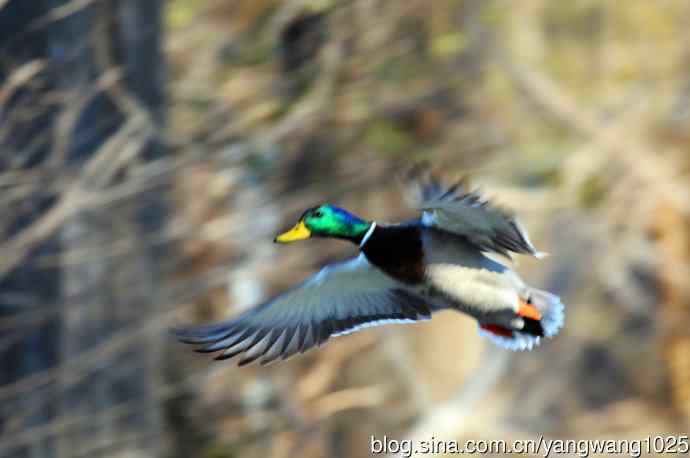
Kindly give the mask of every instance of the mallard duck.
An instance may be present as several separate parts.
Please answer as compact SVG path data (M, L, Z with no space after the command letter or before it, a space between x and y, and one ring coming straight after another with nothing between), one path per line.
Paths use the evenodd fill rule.
M325 237L349 241L358 247L359 256L345 262L331 264L298 286L226 322L178 329L174 332L182 342L200 345L199 352L220 352L215 359L226 359L242 354L239 365L245 365L259 359L262 364L303 352L324 343L332 337L345 335L364 328L390 323L411 323L430 319L434 312L449 309L468 314L478 320L479 332L497 344L510 350L530 350L545 337L555 337L564 322L564 306L557 295L528 286L516 272L489 255L493 253L510 258L510 253L531 255L540 258L545 255L534 248L525 230L510 213L491 204L477 193L460 184L446 188L434 180L419 185L415 207L422 213L419 219L397 224L386 224L366 220L334 205L326 204L306 209L293 228L275 237L275 242L285 244L316 237Z

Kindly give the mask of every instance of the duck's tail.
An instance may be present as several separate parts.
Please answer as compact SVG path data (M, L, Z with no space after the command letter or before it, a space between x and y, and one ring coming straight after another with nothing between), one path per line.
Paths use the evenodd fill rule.
M502 319L500 323L480 322L480 332L498 345L515 351L530 350L539 344L542 337L554 337L564 325L565 312L564 305L558 296L545 291L534 288L527 288L521 296L518 312L507 319Z

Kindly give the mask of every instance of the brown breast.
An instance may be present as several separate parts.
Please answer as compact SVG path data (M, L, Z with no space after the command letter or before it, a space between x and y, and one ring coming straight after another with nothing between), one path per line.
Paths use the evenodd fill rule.
M424 254L422 248L421 230L417 225L411 224L387 226L377 225L372 234L361 249L370 263L376 266L389 275L405 283L412 284L418 284L424 281Z

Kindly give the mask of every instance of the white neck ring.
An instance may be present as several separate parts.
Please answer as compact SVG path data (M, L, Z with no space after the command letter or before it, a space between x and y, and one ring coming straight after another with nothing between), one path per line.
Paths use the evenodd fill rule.
M362 248L371 236L376 227L376 223L375 221L371 223L370 227L365 234L361 242L360 243L359 247Z

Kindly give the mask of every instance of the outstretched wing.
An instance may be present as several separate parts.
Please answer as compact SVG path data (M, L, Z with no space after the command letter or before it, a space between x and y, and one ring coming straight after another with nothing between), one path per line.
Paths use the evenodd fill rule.
M511 213L492 205L475 191L471 191L461 182L446 188L434 179L426 183L416 182L417 194L415 198L415 207L422 211L422 223L426 225L462 236L483 251L491 251L509 257L509 252L532 255L539 258L546 255L533 247L525 230Z
M238 365L245 365L260 358L263 365L280 357L284 359L323 343L330 337L350 333L361 328L394 322L412 322L430 318L430 310L420 298L405 291L400 284L370 264L364 256L359 257L343 263L329 265L297 287L264 304L247 311L234 320L212 325L184 328L173 331L180 340L186 343L206 345L197 351L206 352L223 351L215 359L225 359L244 353Z

